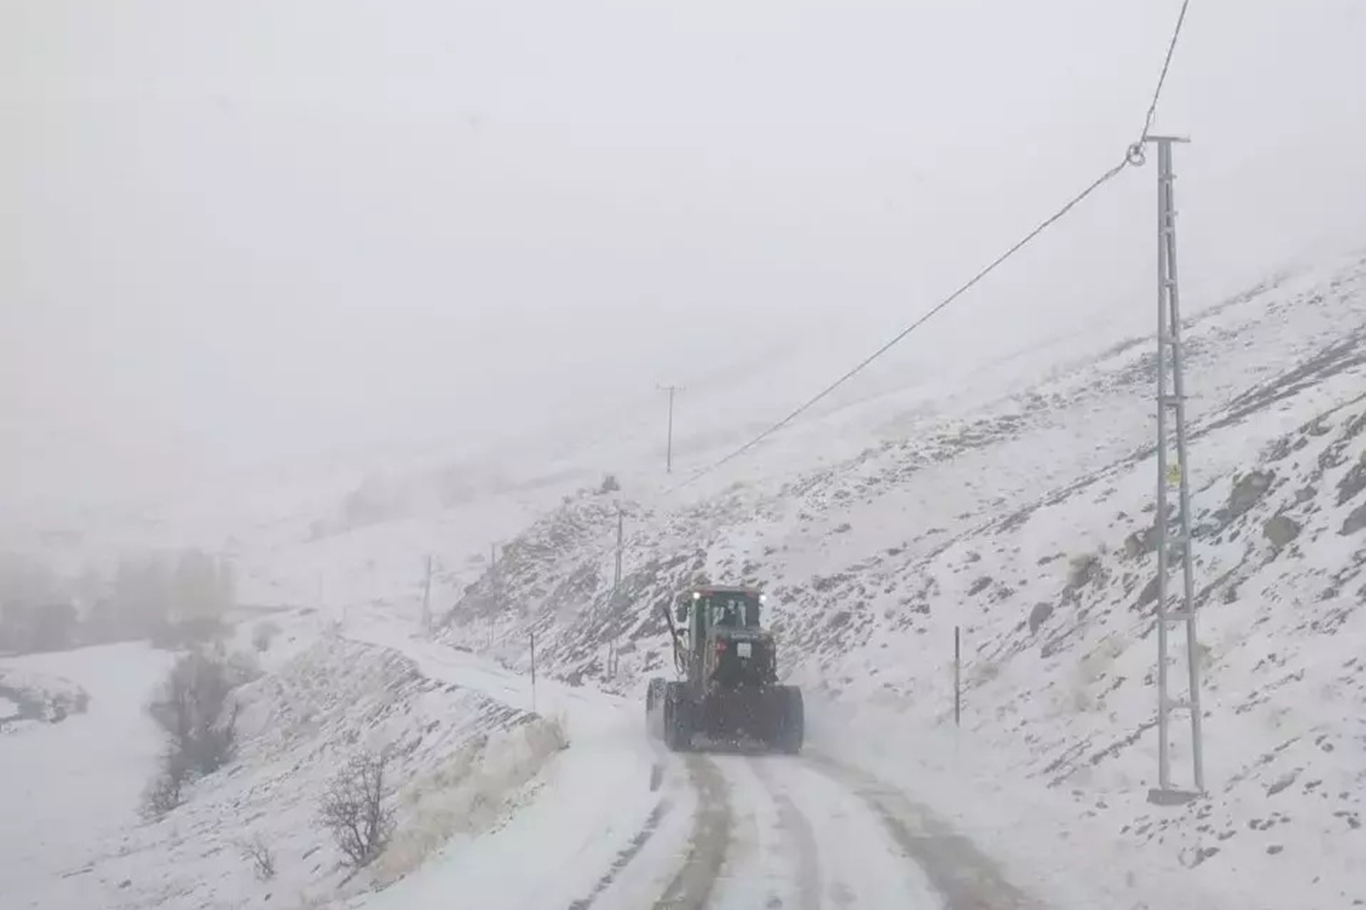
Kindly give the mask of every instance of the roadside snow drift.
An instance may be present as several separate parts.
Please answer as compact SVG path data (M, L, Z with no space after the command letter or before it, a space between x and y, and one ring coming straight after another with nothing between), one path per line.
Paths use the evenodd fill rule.
M45 908L254 907L316 906L389 883L411 871L456 833L476 834L496 821L505 803L562 746L557 731L535 715L493 701L479 692L424 677L412 662L393 651L334 638L317 642L271 674L238 689L240 748L230 765L191 784L184 803L158 821L138 824L129 804L122 831L105 839L85 864L70 869L32 905ZM359 750L388 751L389 803L396 811L396 827L388 848L374 863L353 875L318 818L321 799L335 773ZM274 874L264 881L248 851L250 846L269 853ZM133 792L134 798L153 771L152 755L145 755Z

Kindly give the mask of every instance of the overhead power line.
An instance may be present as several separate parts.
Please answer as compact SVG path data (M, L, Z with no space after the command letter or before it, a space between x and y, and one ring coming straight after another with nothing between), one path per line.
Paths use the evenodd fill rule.
M1183 0L1178 16L1168 47L1158 81L1148 108L1139 141L1140 145L1150 134L1158 102L1161 95L1179 37L1181 33L1189 6L1189 0Z
M1141 166L1144 162L1143 145L1148 137L1170 65L1186 16L1190 0L1183 0L1154 93L1147 111L1143 130L1138 140L1130 145L1121 161L1109 168L966 282L868 356L780 420L717 461L698 470L666 492L677 490L718 469L785 427L863 370L922 325L949 306L1101 187L1130 166Z

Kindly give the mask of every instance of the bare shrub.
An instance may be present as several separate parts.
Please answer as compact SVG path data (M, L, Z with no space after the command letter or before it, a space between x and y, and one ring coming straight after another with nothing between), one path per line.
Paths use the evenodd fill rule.
M570 748L570 742L567 730L568 726L566 715L562 712L557 712L551 717L542 717L527 733L527 738L534 746L543 747L547 753L554 751L562 751Z
M321 822L333 835L348 864L357 868L364 866L376 858L387 844L394 827L393 811L384 804L384 778L388 757L386 753L362 753L352 757L331 782L323 798L320 815Z
M260 834L256 834L250 841L244 840L239 842L238 846L244 858L251 861L256 878L260 881L268 881L274 878L276 873L276 867L274 854L264 842Z
M238 682L241 673L226 662L195 652L178 661L148 707L149 713L170 736L172 748L189 770L202 774L212 773L231 759L235 745L235 726L239 707L230 695Z
M1077 590L1099 577L1101 573L1102 565L1099 555L1092 553L1086 553L1073 556L1069 560L1066 589L1070 591Z
M160 771L149 783L143 792L140 811L143 818L149 820L159 819L183 803L183 786L189 776L189 770L178 752L172 751L163 758Z

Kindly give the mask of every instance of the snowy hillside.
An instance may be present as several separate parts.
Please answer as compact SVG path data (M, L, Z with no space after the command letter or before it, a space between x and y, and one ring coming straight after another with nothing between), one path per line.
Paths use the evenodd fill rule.
M893 402L842 412L804 428L802 441L773 441L733 470L752 477L727 487L735 473L703 481L713 492L686 502L626 495L626 571L619 601L610 602L616 511L612 497L587 495L565 505L507 546L498 573L473 585L448 613L447 640L490 649L517 667L527 665L526 632L536 629L540 662L569 679L601 679L610 638L620 636L620 677L606 683L628 689L665 666L659 605L694 575L762 584L777 598L769 616L781 635L787 670L812 691L882 719L869 727L926 730L951 718L951 630L962 626L966 652L964 737L977 763L1006 776L1028 776L1050 799L1077 801L1121 843L1154 844L1219 891L1245 890L1268 906L1345 906L1366 896L1359 860L1363 690L1357 681L1361 615L1366 472L1366 259L1357 256L1319 272L1283 277L1206 312L1186 330L1194 439L1189 470L1194 498L1210 799L1179 809L1152 809L1142 799L1155 776L1152 510L1153 342L1143 338L1069 366L969 414L885 423ZM851 438L869 440L861 454L832 467L794 472L781 458L817 436ZM1174 769L1187 770L1185 727L1175 725Z
M1020 353L947 390L924 381L851 391L723 468L673 492L655 464L658 446L635 429L571 438L539 463L529 436L513 456L424 454L365 469L323 469L302 486L286 473L253 490L247 477L61 544L72 561L128 546L197 544L233 553L250 607L272 607L285 630L262 658L265 675L240 690L242 745L230 765L193 783L185 803L156 822L137 820L137 801L161 747L143 706L172 657L132 645L0 660L0 778L26 781L21 812L62 837L6 840L6 900L26 908L343 906L351 910L443 906L457 893L492 907L636 908L663 898L690 907L919 905L1190 910L1336 908L1366 900L1360 845L1363 692L1358 657L1366 583L1366 257L1359 254L1322 269L1283 276L1204 312L1187 327L1194 508L1209 799L1163 809L1144 800L1154 778L1153 340ZM783 672L805 688L808 753L796 762L667 755L643 735L643 680L668 666L659 607L696 576L765 586ZM391 747L395 841L371 866L351 875L316 815L335 770L363 746ZM774 417L768 397L728 400L715 428L690 430L683 466L709 464ZM417 635L427 554L434 554L435 641ZM953 629L963 631L963 727L952 726ZM1189 739L1173 725L1174 783L1187 784ZM270 849L276 872L263 880L248 853L256 841ZM619 513L624 534L622 587L611 597ZM56 773L82 783L54 800ZM539 689L530 677L530 635L535 632ZM252 619L231 646L250 648Z
M6 782L6 806L48 835L35 843L17 826L6 825L5 906L42 908L188 906L274 907L323 906L403 877L453 838L473 838L499 820L507 804L564 744L555 723L493 700L478 691L425 677L411 661L392 650L337 638L316 638L278 656L278 667L240 691L239 750L231 765L194 783L183 804L159 820L139 822L137 800L155 766L157 736L143 710L156 675L170 660L129 645L43 657L45 664L93 668L87 683L95 693L87 716L15 732L0 748L0 775ZM390 775L396 815L393 840L381 859L357 875L345 868L331 836L318 822L318 808L330 780L350 755L364 749L391 750ZM248 850L254 845L271 859L271 876L264 878Z

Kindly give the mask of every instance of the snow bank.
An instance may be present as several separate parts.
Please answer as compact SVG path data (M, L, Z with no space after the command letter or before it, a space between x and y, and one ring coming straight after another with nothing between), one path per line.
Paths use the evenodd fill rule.
M532 714L494 702L477 692L425 678L410 661L391 651L334 638L319 641L273 672L240 689L239 752L231 765L190 785L183 804L158 821L129 827L104 841L92 860L43 896L44 908L189 906L244 907L314 906L379 887L406 874L455 833L476 833L496 820L504 804L557 750L554 726ZM378 861L355 875L341 865L339 851L317 821L318 807L330 780L349 756L363 749L389 752L387 772L397 824L391 847ZM260 881L245 849L256 842L274 857L275 875Z

